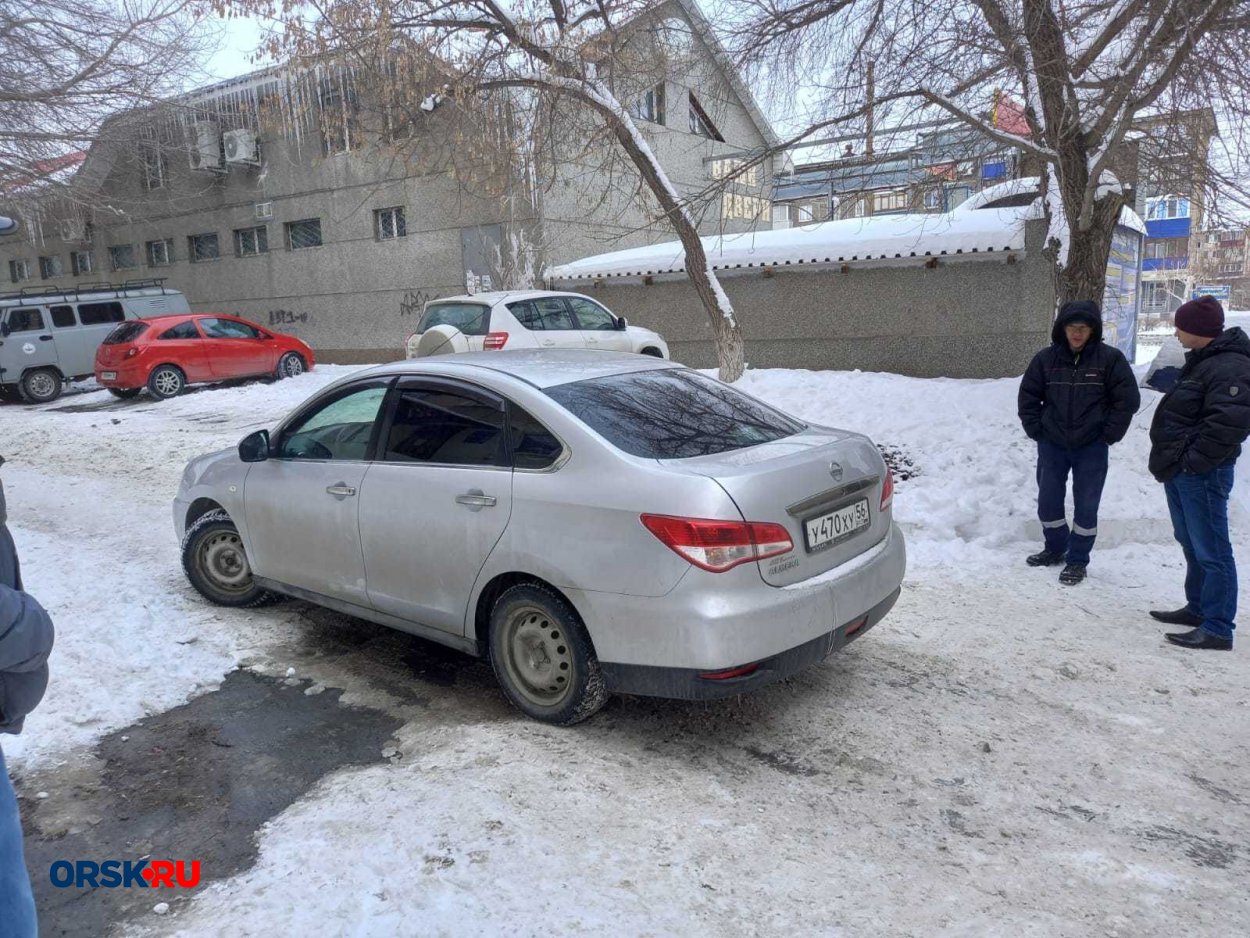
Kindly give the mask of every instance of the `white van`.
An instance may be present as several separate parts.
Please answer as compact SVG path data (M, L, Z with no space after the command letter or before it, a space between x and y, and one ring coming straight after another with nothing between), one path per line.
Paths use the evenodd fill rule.
M61 394L64 382L93 376L96 348L120 321L191 311L183 293L163 286L163 279L130 280L120 284L89 284L68 292L60 289L25 289L18 293L0 295L0 399L42 403L54 400Z

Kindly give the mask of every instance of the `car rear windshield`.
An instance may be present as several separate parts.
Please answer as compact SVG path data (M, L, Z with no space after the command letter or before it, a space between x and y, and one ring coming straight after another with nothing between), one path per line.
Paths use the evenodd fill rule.
M126 322L114 329L104 340L103 344L110 345L132 342L142 334L148 327L147 323L137 322Z
M489 306L466 303L436 303L427 307L417 331L423 333L433 327L440 325L450 325L466 335L475 336L486 335L489 330Z
M590 379L548 388L547 394L621 450L640 457L662 459L686 458L728 452L783 438L801 432L806 426L729 386L693 371L675 368Z

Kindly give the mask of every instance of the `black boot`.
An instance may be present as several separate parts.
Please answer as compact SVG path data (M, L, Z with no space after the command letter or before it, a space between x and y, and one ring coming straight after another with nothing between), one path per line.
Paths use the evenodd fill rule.
M1044 549L1040 552L1026 557L1026 563L1031 566L1051 566L1063 562L1064 554L1047 549Z
M1221 638L1206 632L1198 627L1189 632L1179 633L1168 633L1164 636L1170 642L1181 647L1193 649L1224 650L1231 650L1233 644L1232 639Z
M1065 585L1074 585L1080 583L1086 576L1086 566L1077 564L1067 564L1061 572L1059 576L1059 582Z
M1156 620L1167 624L1194 627L1199 626L1203 620L1202 616L1193 612L1187 606L1173 611L1150 610L1149 615Z

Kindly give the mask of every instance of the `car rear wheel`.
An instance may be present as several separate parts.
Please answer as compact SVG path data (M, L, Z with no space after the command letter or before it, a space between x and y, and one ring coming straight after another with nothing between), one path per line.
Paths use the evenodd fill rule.
M649 347L642 349L641 354L659 358L663 358L663 354L659 349L652 347Z
M305 361L302 356L295 352L286 352L278 362L275 374L276 378L281 379L295 377L303 373L307 370Z
M159 399L168 399L176 396L184 390L186 382L184 373L178 368L172 365L162 365L153 370L148 379L147 386L150 393Z
M141 392L141 388L108 388L109 393L116 397L124 400L134 398Z
M182 559L184 570L192 586L204 597L215 604L233 607L254 607L274 601L279 597L256 584L237 528L226 511L218 509L203 515L188 528L182 543Z
M27 372L22 378L19 386L22 397L28 403L37 404L50 402L58 398L61 394L63 386L61 375L52 368L38 368Z
M506 695L515 706L533 719L556 725L572 725L590 717L604 705L607 695L598 661L587 633L567 601L549 588L538 584L520 584L505 590L496 601L490 618L489 647L493 668Z

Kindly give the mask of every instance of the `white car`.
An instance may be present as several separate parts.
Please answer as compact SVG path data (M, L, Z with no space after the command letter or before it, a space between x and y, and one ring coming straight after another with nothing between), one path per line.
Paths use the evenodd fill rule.
M407 359L462 352L543 348L574 348L636 353L670 359L668 345L658 333L631 325L595 301L581 294L550 291L509 291L447 297L426 302L418 328L406 341Z

